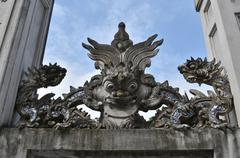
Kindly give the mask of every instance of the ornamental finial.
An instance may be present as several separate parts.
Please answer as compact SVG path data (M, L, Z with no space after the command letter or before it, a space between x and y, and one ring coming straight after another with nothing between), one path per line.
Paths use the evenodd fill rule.
M114 36L114 40L112 41L111 45L116 48L121 52L124 52L125 50L133 45L133 42L129 39L129 35L128 34L125 30L125 26L126 27L124 22L120 22L118 26L119 30L118 31Z

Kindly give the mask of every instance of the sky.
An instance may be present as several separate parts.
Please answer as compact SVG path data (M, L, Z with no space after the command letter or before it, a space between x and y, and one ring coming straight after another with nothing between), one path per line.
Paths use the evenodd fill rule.
M134 44L144 41L153 34L158 34L158 39L164 38L164 42L160 47L159 54L152 59L151 67L146 69L146 73L152 73L155 77L156 81L161 82L168 80L171 86L175 87L179 87L182 94L192 88L196 88L204 91L210 87L205 86L199 87L195 84L191 84L187 83L177 69L178 65L182 64L191 57L207 57L207 51L204 42L199 14L195 11L194 0L103 0L73 0L69 1L63 0L56 0L53 11L45 52L43 64L54 63L56 62L67 69L67 74L61 84L56 87L38 90L40 96L49 92L55 92L57 97L64 93L68 93L70 85L76 87L83 86L86 80L90 80L90 77L100 72L94 69L94 61L88 58L87 51L82 46L82 42L87 43L87 36L101 43L110 44L114 35L118 29L118 23L122 21L126 23L126 30ZM155 112L151 112L147 114L141 113L147 118ZM90 114L97 117L98 113L91 111Z

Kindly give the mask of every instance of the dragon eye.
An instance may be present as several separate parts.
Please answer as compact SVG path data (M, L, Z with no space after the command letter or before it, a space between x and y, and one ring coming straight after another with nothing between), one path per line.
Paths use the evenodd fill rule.
M107 87L109 89L113 89L114 88L113 84L108 84Z
M133 91L137 89L138 86L136 82L131 82L129 85L128 89L130 90L128 91Z
M114 84L112 82L108 82L106 85L106 89L111 90L115 89L114 88Z

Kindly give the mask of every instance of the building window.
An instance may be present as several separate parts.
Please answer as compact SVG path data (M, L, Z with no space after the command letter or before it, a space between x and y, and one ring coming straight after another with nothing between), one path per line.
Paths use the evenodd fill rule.
M211 1L209 0L206 2L206 4L204 10L205 13L208 12L209 9L211 5Z
M219 51L220 46L218 32L217 33L217 28L216 24L214 24L209 34L209 38L211 47L212 57L213 57L217 58L220 50Z
M204 0L196 0L194 1L195 3L197 13L198 12L200 11L203 1Z
M206 19L206 23L209 24L211 21L213 16L213 12L211 4L211 1L209 0L207 0L206 4L203 11L204 11L205 19Z
M240 12L236 13L235 14L239 28L240 30Z

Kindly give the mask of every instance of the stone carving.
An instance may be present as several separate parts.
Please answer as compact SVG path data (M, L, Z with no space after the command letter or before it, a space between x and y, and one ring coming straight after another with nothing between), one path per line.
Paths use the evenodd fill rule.
M7 0L1 0L0 2L7 2Z
M63 98L54 99L52 93L46 95L39 99L36 93L37 89L43 87L54 86L60 83L67 71L56 64L42 67L38 69L34 68L30 69L20 87L16 105L16 109L21 116L20 127L44 127L65 128L69 127L82 128L105 128L109 129L128 128L201 128L208 127L217 128L228 127L228 121L225 116L232 110L233 105L232 96L227 76L223 74L219 63L214 60L210 62L199 58L195 59L192 58L178 68L188 82L193 83L206 84L213 87L215 91L208 91L208 96L197 90L189 90L195 96L190 98L186 95L179 94L179 88L174 88L169 85L167 81L163 83L156 82L153 76L145 73L145 68L150 66L151 62L151 58L157 55L158 51L157 47L163 43L163 39L154 41L158 35L153 35L143 42L137 44L133 44L125 30L125 24L120 22L118 31L115 35L111 45L101 44L89 38L88 39L89 44L83 43L83 47L89 51L88 57L95 61L95 68L101 70L101 74L93 76L90 81L85 83L83 87L75 88L70 86L70 93L63 94ZM84 104L88 107L101 113L100 118L96 120L92 120L89 115L77 106ZM156 115L147 122L143 117L139 115L139 111L147 112L149 110L157 110Z
M62 68L56 64L51 65L45 65L39 69L34 67L28 70L25 78L22 82L19 88L18 95L16 103L16 111L20 114L21 118L19 123L19 127L47 127L64 128L72 126L77 127L87 127L95 121L90 120L90 116L85 112L80 109L77 109L76 105L82 104L83 90L81 87L77 89L73 87L70 87L70 92L67 94L63 94L64 98L63 99L60 97L56 99L52 99L55 94L49 93L38 99L38 95L36 94L36 90L43 87L55 86L59 84L65 76L66 72L66 69Z
M209 90L207 95L199 91L194 89L189 91L195 96L189 100L187 95L180 97L179 100L173 100L176 102L170 106L164 107L160 110L158 110L155 117L153 117L151 126L156 128L167 127L183 128L190 127L207 127L220 128L228 126L227 121L225 116L232 110L233 106L233 97L231 93L229 82L226 75L223 75L222 72L223 68L220 66L220 62L216 63L215 58L209 63L206 58L203 60L200 58L194 59L192 58L184 64L178 67L179 70L183 75L186 80L191 83L205 84L209 85L213 87L214 91ZM169 86L166 82L165 87Z

